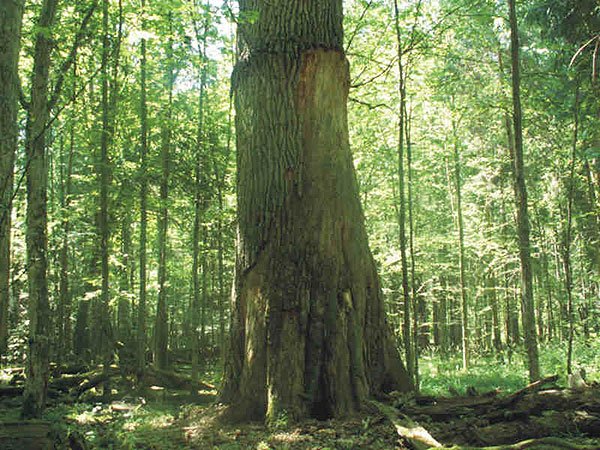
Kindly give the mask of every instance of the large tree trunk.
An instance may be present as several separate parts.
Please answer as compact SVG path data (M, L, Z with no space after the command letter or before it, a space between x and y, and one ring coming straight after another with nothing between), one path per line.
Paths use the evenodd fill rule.
M381 291L374 261L369 249L348 139L346 104L350 71L342 48L342 0L311 2L296 0L264 6L262 1L239 1L242 15L258 10L257 21L240 23L239 36L242 57L233 76L237 114L238 214L239 232L229 354L226 361L222 400L237 407L231 409L243 417L294 418L309 415L322 418L347 414L357 409L368 396L388 389L409 390L413 387L401 362L386 321Z
M23 11L23 0L14 0L3 3L2 10L0 14L0 354L5 354L8 331L10 260L11 215L13 190L13 177L15 154L17 145L18 131L17 118L19 90L18 67L21 27Z
M28 278L29 284L29 327L27 369L27 375L23 403L23 416L27 418L40 416L45 406L48 378L50 329L49 324L49 311L47 276L47 176L45 139L49 112L48 92L50 59L53 39L48 31L53 28L58 0L46 0L43 4L37 25L38 31L36 37L30 103L28 113L26 131L27 179L27 229L26 233Z

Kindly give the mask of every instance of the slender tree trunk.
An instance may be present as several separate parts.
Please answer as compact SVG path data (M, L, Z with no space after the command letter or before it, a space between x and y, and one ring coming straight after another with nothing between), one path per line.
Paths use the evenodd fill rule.
M462 315L460 311L457 317L457 309L455 306L454 293L450 288L447 290L453 294L446 299L446 306L448 313L449 325L448 344L448 348L461 347L462 351ZM445 174L450 211L453 218L457 216L457 205L454 204L455 198L454 191L452 185L452 180L449 157L445 157ZM460 283L460 276L459 278L459 285Z
M527 356L530 382L540 378L539 360L535 320L530 242L530 228L528 210L523 151L522 118L520 91L520 78L519 41L515 0L508 0L510 21L511 39L512 83L513 105L514 151L511 155L513 160L515 197L517 206L517 226L519 245L519 253L521 265L521 295L523 318L523 327Z
M550 271L550 266L549 261L548 250L547 248L543 255L544 263L544 272L546 292L547 300L546 298L547 321L547 328L546 333L548 341L552 341L555 335L555 324L554 313L553 296L552 283Z
M31 86L31 95L27 118L26 135L27 197L26 241L27 245L27 268L29 284L29 325L27 373L23 402L23 417L30 418L41 416L45 405L49 372L50 329L49 325L50 313L48 297L47 266L47 197L46 128L49 117L48 89L49 81L50 57L53 44L50 32L54 25L58 0L44 0L37 24L37 32L35 40L34 63Z
M461 331L462 357L463 371L469 368L470 353L469 346L469 326L468 322L469 316L465 268L464 224L462 210L462 183L461 168L457 130L456 124L453 121L453 127L454 141L453 146L454 168L454 172L456 188L456 203L457 221L459 244L459 265L460 287L461 309Z
M223 176L219 177L218 186L218 203L217 234L217 253L218 263L217 267L218 287L218 315L219 337L220 360L220 364L222 364L224 360L225 338L225 313L224 309L225 297L224 273L223 234L223 223L222 225L224 211L223 198L224 173Z
M542 291L543 287L542 276L543 278L542 267L538 264L536 267L536 271L535 279L538 286L537 292L536 317L537 331L538 341L543 342L545 338L544 313L545 309L544 300L544 296Z
M74 119L76 114L72 113L70 120L71 120L69 134L69 147L66 164L66 168L64 168L65 162L61 160L61 173L63 174L61 202L62 230L62 239L59 259L60 265L58 316L58 341L60 344L58 347L58 364L62 363L65 357L69 355L71 350L71 306L72 301L69 283L69 252L70 224L69 210L71 202L71 192L75 126ZM75 103L73 98L73 109L75 109Z
M169 38L166 50L166 62L167 68L165 76L165 84L168 94L167 106L163 119L163 126L161 136L161 161L162 169L160 191L160 211L158 227L159 266L158 271L158 280L159 288L155 327L155 363L158 369L166 369L168 365L168 320L167 297L167 260L168 218L169 174L171 140L173 123L172 117L173 88L175 80L175 74L173 64L173 40L172 13L169 13L168 19L169 23Z
M117 316L117 339L123 343L125 349L131 342L131 327L134 322L132 319L132 306L129 299L134 287L131 282L131 273L133 270L131 266L131 261L132 257L131 253L132 249L131 238L131 219L128 211L124 211L121 224L121 246L122 264L120 276L119 287L120 292L119 296ZM127 192L130 188L122 188ZM125 186L129 186L128 182Z
M224 364L225 356L225 305L224 262L224 250L223 217L225 213L224 206L224 199L225 179L227 171L227 165L231 151L233 103L230 95L227 128L227 138L225 164L221 173L216 163L215 166L215 176L217 180L218 211L217 226L217 247L218 269L218 291L219 340L220 358L220 364Z
M130 211L125 200L123 200L122 210L121 228L120 232L121 238L121 250L122 266L120 270L119 285L119 296L117 306L117 322L115 339L119 340L122 344L122 355L127 354L132 355L131 343L132 333L132 326L135 322L132 317L133 307L130 300L130 294L134 291L133 280L134 275L131 238L131 218ZM118 100L118 78L120 55L120 51L123 35L123 25L124 21L122 0L118 0L118 20L117 43L114 60L113 73L113 85L111 102L112 104L111 111L116 112L116 104ZM133 190L129 179L123 179L120 188L122 197L128 194Z
M200 235L203 204L202 197L202 166L205 141L204 118L204 106L205 88L207 76L206 46L207 42L208 22L207 18L202 34L195 21L196 38L201 45L199 58L200 68L200 85L198 101L198 124L196 142L194 206L194 223L192 239L193 258L192 271L192 283L193 287L191 309L192 334L191 339L192 359L191 376L194 381L199 378L199 338L198 333L200 305L200 286L199 273L201 264L200 259Z
M413 177L412 158L411 125L412 118L407 110L405 97L404 105L405 110L404 115L406 143L408 186L407 198L408 204L409 232L409 250L410 270L412 310L413 311L412 338L414 358L414 387L418 393L420 386L419 363L420 336L419 319L419 315L421 312L419 305L415 275L415 248L414 244L415 238L415 230L413 210L414 205L413 198ZM404 98L406 95L406 78L404 84L405 89Z
M101 85L102 125L100 144L100 155L97 172L100 190L99 227L101 266L101 296L98 311L100 315L96 321L100 327L99 332L101 355L106 376L112 360L112 329L110 316L109 255L109 241L110 237L109 220L109 192L111 180L111 170L109 156L109 147L114 131L113 118L114 114L111 110L111 102L109 102L109 55L111 51L109 29L109 0L102 0L102 25L103 37L101 67ZM108 380L104 385L103 395L107 401L111 390Z
M577 86L575 97L574 116L574 123L571 154L571 159L569 167L569 177L567 183L567 197L566 220L564 233L563 250L563 263L565 275L565 288L567 295L567 309L569 330L568 335L567 358L567 373L572 374L572 368L574 331L574 323L575 319L573 301L573 286L571 260L573 201L575 178L575 168L579 126L579 86Z
M494 349L498 352L502 350L502 343L500 325L500 314L498 302L497 285L497 281L496 274L492 268L488 276L489 282L489 292L492 317L492 344Z
M146 363L146 286L147 280L146 265L147 257L146 253L147 243L147 200L148 190L147 167L148 130L147 117L147 92L146 83L147 71L146 38L141 38L141 58L140 67L141 73L140 100L140 176L140 243L139 266L139 295L137 317L137 350L136 355L137 375L139 383L143 380ZM142 30L145 30L145 13L146 1L142 0Z
M398 209L399 239L401 258L403 313L403 337L405 352L406 365L407 371L411 380L415 380L415 355L414 351L416 344L412 339L411 326L411 299L409 281L407 253L406 220L405 177L404 154L406 109L405 105L406 101L405 76L403 64L403 52L400 31L398 1L394 0L395 22L395 27L397 42L398 68L399 74L398 88L400 100L399 109L398 140L398 184L399 205Z
M439 333L439 342L440 352L443 358L447 355L448 349L448 329L447 292L447 284L444 278L440 278L440 289L439 310L438 314L439 320L438 319Z
M413 386L401 362L386 320L382 297L373 257L370 253L348 139L346 104L349 86L349 69L343 50L342 0L328 0L317 2L291 1L270 5L242 0L239 7L242 15L258 9L258 20L239 25L240 54L245 55L236 66L233 82L235 96L238 161L238 245L234 299L230 332L230 349L225 366L221 400L234 406L228 411L246 417L265 417L272 420L310 415L323 418L347 414L357 409L369 395L392 389L409 390Z
M11 221L13 190L13 178L15 155L17 146L18 132L17 116L18 112L19 84L18 66L21 38L21 29L24 0L5 1L2 6L3 11L0 15L0 42L4 43L0 47L0 356L4 355L7 349L9 304L10 292L9 286L11 259Z
M558 327L560 331L560 341L563 342L568 339L568 309L564 299L566 293L557 288L557 299L559 307L558 322ZM554 276L558 286L559 280L566 279L566 276L563 278L561 267L564 269L558 243L556 241L560 238L555 238L553 245L555 275Z
M74 355L84 362L89 362L90 337L88 321L89 323L89 317L90 301L87 299L83 299L79 302L78 306L73 334L73 342L72 346Z

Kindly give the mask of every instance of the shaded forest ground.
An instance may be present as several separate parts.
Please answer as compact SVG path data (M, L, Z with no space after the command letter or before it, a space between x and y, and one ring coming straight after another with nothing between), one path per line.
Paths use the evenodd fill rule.
M69 402L59 395L51 395L49 408L40 427L20 428L19 433L33 435L49 426L51 437L57 448L122 449L392 449L416 448L409 441L400 439L391 418L375 407L371 407L360 416L344 420L320 421L312 420L293 425L283 420L269 428L261 424L225 425L217 420L222 407L213 404L217 392L209 386L218 384L220 373L208 370L204 378L207 385L201 386L196 400L192 399L187 388L182 389L172 384L167 388L149 388L142 396L133 392L130 385L120 382L120 376L113 377L113 397L109 403L102 403L98 386L84 390L74 398L72 388ZM571 448L600 449L600 348L600 343L595 342L577 348L579 366L585 369L590 387L583 392L567 389L564 377L552 380L537 389L516 395L526 384L526 370L519 355L506 353L493 357L478 357L468 373L461 371L459 359L424 355L421 360L423 387L419 397L391 396L380 403L392 408L394 417L401 420L401 411L416 420L444 445L480 446L512 443L532 437L546 436L551 428L552 435L561 439L560 445L538 444L521 448ZM0 447L9 449L2 437L9 433L11 422L20 426L19 415L20 397L2 393L0 397L0 419L4 425L0 430ZM542 354L546 373L564 373L561 347L547 346ZM12 386L8 381L15 375L5 370L0 388ZM189 368L180 365L177 370L184 379ZM20 443L15 448L24 448Z

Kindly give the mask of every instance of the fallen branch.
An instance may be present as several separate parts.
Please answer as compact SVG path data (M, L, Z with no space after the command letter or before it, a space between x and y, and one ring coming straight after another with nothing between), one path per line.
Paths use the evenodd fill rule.
M558 375L554 375L538 380L515 392L502 400L501 404L509 405L515 402L523 397L528 394L536 392L540 390L545 386L549 384L554 383L558 380Z

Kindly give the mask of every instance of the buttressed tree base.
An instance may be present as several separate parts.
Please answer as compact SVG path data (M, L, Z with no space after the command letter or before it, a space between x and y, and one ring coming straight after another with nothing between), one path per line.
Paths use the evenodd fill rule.
M346 106L349 87L349 69L342 45L342 1L312 2L292 1L266 7L260 2L240 1L240 16L256 13L256 19L238 25L242 57L233 74L236 111L239 233L230 346L221 398L242 418L293 419L306 416L321 418L343 416L356 410L371 395L387 390L409 391L412 387L395 347L386 320L378 277L368 243L349 143Z

